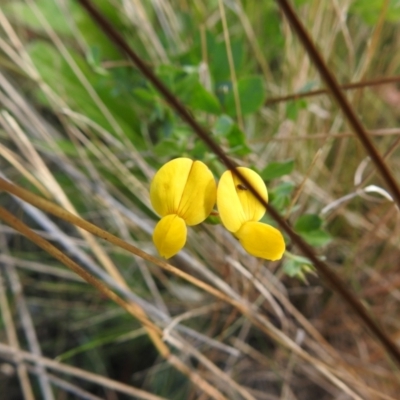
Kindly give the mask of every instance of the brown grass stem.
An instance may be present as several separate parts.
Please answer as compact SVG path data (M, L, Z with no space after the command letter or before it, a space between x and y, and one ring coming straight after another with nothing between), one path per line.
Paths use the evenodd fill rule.
M363 80L356 82L340 85L341 90L352 90L356 89L369 87L382 85L392 83L396 83L400 82L400 74L395 76L377 78L369 80ZM301 92L278 97L270 98L265 101L265 106L269 106L277 103L300 99L303 98L312 97L324 94L329 94L330 90L323 88L318 89L305 92Z

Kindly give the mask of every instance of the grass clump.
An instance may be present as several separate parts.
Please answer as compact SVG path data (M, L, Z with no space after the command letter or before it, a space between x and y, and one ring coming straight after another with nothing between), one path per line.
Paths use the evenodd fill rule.
M214 216L189 231L186 247L168 262L159 259L151 239L157 217L150 204L149 185L156 171L172 158L187 157L204 162L217 178L225 169L219 158L200 140L158 92L104 34L78 2L51 0L6 1L0 12L0 167L2 182L0 219L0 385L4 399L61 398L226 399L397 398L396 368L382 345L373 337L340 296L322 281L311 263L286 236L287 251L282 261L264 262L247 254ZM398 232L397 209L385 184L344 119L343 113L326 93L302 95L322 87L321 77L275 2L232 2L131 2L102 0L95 3L123 37L236 164L255 169L268 185L270 204L342 279L373 316L377 316L387 334L396 341ZM397 74L398 65L396 9L391 2L376 1L367 9L359 2L294 1L295 9L339 83L365 82L346 94L364 124L375 147L397 179ZM268 212L261 222L277 226ZM8 181L28 190L28 194L6 185Z

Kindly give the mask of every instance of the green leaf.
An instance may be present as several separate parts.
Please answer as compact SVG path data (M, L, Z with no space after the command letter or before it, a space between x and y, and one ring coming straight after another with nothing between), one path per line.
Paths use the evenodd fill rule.
M221 115L217 120L215 124L213 129L213 133L218 136L227 136L232 129L234 122L229 116L225 115Z
M230 79L230 71L225 42L221 41L217 42L211 34L207 34L207 45L209 61L209 66L214 82L218 83L225 80ZM231 41L231 49L235 71L238 73L241 69L243 62L244 48L244 44L243 40Z
M257 29L259 33L257 39L260 40L260 46L263 50L263 54L266 60L272 63L279 65L281 64L282 56L285 47L286 39L282 29L280 14L279 9L274 1L264 2L263 3L263 13L257 18L259 21ZM261 23L261 21L268 21L268 23Z
M326 231L322 229L322 219L318 215L314 214L305 214L298 218L294 225L294 229L311 245L317 247L323 246L329 243L332 239L330 235Z
M242 156L250 153L251 149L247 146L246 141L246 136L239 128L230 117L226 115L222 115L216 122L214 126L213 131L217 139L225 136L229 146L229 153L238 155Z
M290 203L291 194L295 186L292 182L282 182L271 190L269 192L269 200L272 206L273 206L278 210L282 212Z
M174 77L172 76L174 87L174 92L182 101L186 103L193 95L193 91L197 90L198 86L202 87L199 81L199 77L198 73L193 70L189 73L184 69L180 68L176 70ZM192 68L186 68L190 70Z
M297 119L299 111L305 109L307 106L307 101L304 99L297 99L299 100L289 101L286 105L286 115L288 119L293 120L293 121Z
M285 252L286 256L283 262L283 270L286 275L300 279L302 281L307 283L306 274L315 274L315 269L311 262L307 258L300 256L292 254L289 252Z
M205 157L208 152L209 154L209 149L207 145L201 140L196 140L193 148L190 152L190 156L194 158L203 160Z
M317 247L319 247L327 245L332 239L332 238L328 233L321 229L311 231L307 232L301 232L301 236L305 239L306 242L312 246Z
M196 68L188 67L183 68L167 65L160 65L157 70L158 75L176 96L191 109L203 111L213 114L219 115L221 111L220 103L215 95L207 90L199 81L199 76Z
M242 115L245 115L253 113L260 109L265 102L266 96L262 77L258 76L252 77L240 78L237 83L240 104ZM223 104L228 115L236 116L236 105L233 90L229 90L224 99Z
M291 277L299 276L302 271L302 264L297 262L296 261L291 259L288 259L284 261L283 266L283 270L285 274Z
M191 95L189 97L186 103L191 109L196 110L204 111L213 114L219 115L221 111L220 105L216 96L208 91L198 82L192 89Z
M290 196L294 188L294 183L290 182L282 182L282 183L273 188L273 189L270 193L271 195L275 197L284 196Z
M245 135L239 128L235 123L230 131L227 136L226 135L230 148L230 152L233 153L240 155L245 155L250 153L251 151L248 147L246 143L246 139Z
M221 220L220 220L219 216L211 215L209 215L204 222L212 225L216 225L221 224Z
M157 98L157 96L153 90L142 87L138 87L138 88L133 89L133 95L138 102L142 105L146 105L148 107L152 107L155 102L156 102Z
M305 214L299 217L294 225L294 229L299 232L308 232L316 230L320 228L322 224L322 220L318 215L314 214Z
M181 153L182 149L179 145L175 139L165 139L161 141L153 148L155 154L160 157L171 157L179 155Z
M262 170L261 174L260 174L263 179L267 181L278 178L282 176L287 175L291 173L294 167L294 160L290 159L285 161L279 162L274 162L270 163L267 167Z

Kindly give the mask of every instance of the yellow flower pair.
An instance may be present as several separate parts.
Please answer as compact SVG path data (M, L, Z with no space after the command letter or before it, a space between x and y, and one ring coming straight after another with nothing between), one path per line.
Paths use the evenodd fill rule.
M286 248L282 234L272 226L258 222L266 212L265 208L231 171L227 171L223 174L217 187L212 173L204 163L186 158L177 158L165 164L156 174L151 184L150 191L151 202L156 212L162 217L156 226L153 235L153 241L160 255L166 258L170 258L181 250L185 244L187 233L186 225L196 225L204 221L210 214L216 202L222 224L237 237L244 248L250 255L270 260L277 260L281 258ZM237 168L267 202L268 198L267 188L261 178L255 171L242 167Z

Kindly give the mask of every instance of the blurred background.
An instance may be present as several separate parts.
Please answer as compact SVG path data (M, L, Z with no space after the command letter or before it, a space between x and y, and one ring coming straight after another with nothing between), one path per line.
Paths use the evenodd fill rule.
M136 305L158 333L152 337L144 324L5 222L0 216L0 400L41 399L288 399L397 399L399 390L398 370L390 357L341 298L320 277L308 259L286 237L287 251L282 260L270 263L248 255L214 217L190 229L187 244L169 263L193 278L192 282L146 257L135 255L1 190L0 205L129 303ZM400 338L399 305L400 267L398 210L359 141L348 127L340 109L323 89L321 78L275 2L236 0L95 0L95 4L130 45L236 163L256 170L267 184L271 204L345 282L395 342ZM151 235L158 218L149 201L149 185L156 170L172 158L187 157L204 161L218 179L226 168L184 122L124 54L116 48L76 0L0 0L0 177L51 201L157 258ZM398 0L293 0L292 4L340 84L361 83L347 89L345 93L395 177L399 179L400 53L400 6ZM262 220L276 226L268 214Z

